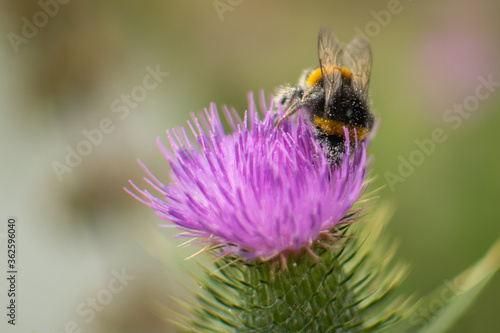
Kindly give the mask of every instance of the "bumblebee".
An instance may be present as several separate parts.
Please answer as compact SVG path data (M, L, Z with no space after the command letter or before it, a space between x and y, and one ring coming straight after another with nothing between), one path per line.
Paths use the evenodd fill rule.
M323 26L319 33L318 44L319 66L305 71L301 77L297 86L283 86L278 89L277 100L282 106L284 114L278 121L276 127L280 125L282 121L295 113L300 109L304 110L314 129L316 137L322 146L326 148L329 160L332 165L341 161L345 151L345 140L344 127L348 129L351 143L351 148L356 144L355 140L363 141L374 125L374 116L370 110L368 98L368 89L371 67L371 50L369 42L363 38L356 38L344 48L340 42L328 27Z

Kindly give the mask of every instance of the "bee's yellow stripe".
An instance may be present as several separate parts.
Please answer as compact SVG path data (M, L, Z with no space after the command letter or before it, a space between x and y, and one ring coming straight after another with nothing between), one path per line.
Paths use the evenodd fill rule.
M345 67L342 67L341 70L341 75L344 80L348 82L350 82L352 77L351 71Z
M321 82L322 78L322 76L321 67L319 67L311 73L307 78L307 82L306 80L307 85L312 87L313 86L318 83Z
M311 87L321 82L322 78L322 74L321 67L319 67L316 69L307 77L306 84ZM344 67L335 67L329 66L331 67L326 68L327 73L328 73L336 69L341 71L341 77L348 82L351 81L352 75L351 71L348 68Z
M315 116L313 120L314 124L320 128L328 135L335 135L339 136L344 137L344 131L343 127L347 127L351 141L355 140L355 129L357 136L358 140L363 140L366 136L369 131L365 128L358 126L354 126L346 124L340 121L329 119L322 118L317 116Z

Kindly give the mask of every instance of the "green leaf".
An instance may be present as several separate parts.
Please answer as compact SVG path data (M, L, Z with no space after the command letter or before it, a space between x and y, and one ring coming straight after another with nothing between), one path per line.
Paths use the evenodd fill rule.
M443 285L421 299L419 306L415 307L407 316L396 325L392 326L383 332L407 332L430 333L438 333L445 332L451 328L473 303L479 294L500 267L500 238L489 250L484 257L469 268L450 281L446 281Z

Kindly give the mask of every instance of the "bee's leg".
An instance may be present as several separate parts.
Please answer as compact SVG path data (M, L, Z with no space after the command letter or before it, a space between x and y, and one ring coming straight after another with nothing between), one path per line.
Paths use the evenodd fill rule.
M276 126L279 126L283 120L297 111L300 107L301 101L303 94L303 89L299 87L295 86L283 86L278 89L276 96L276 102L280 104L285 112L285 114L278 122Z
M315 110L319 107L322 111L324 107L324 90L318 86L316 86L304 92L301 88L296 88L299 90L296 97L295 97L288 103L286 108L284 108L285 114L281 117L277 123L276 128L288 117L292 115L302 108L306 108L311 110Z
M298 111L303 105L302 101L300 100L296 100L291 106L286 109L285 113L278 121L275 127L279 127L284 120Z
M369 113L368 116L367 126L370 131L372 130L375 122L375 118L373 114L371 113Z

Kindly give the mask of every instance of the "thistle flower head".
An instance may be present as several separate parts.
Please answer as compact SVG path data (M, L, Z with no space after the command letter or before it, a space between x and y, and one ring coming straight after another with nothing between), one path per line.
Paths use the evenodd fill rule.
M346 129L346 147L344 159L334 167L330 164L323 148L317 141L309 123L300 116L293 120L287 119L279 128L275 127L276 111L268 111L261 116L251 96L249 108L242 121L234 110L223 109L231 131L227 132L223 126L216 106L212 104L200 117L193 117L193 123L187 122L196 140L189 140L185 129L167 131L170 149L165 148L159 140L159 145L171 167L171 183L164 185L143 166L147 174L146 181L155 192L140 188L131 181L138 195L129 192L156 211L159 216L171 224L161 226L174 226L183 231L178 237L195 237L201 243L207 243L222 250L224 254L236 254L247 260L259 259L264 261L307 250L329 235L335 227L348 221L348 213L365 189L366 165L366 143L361 143L350 150L349 135ZM263 105L263 111L274 109Z

